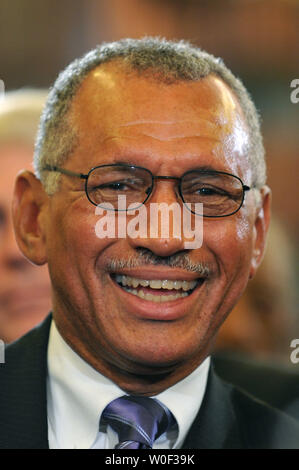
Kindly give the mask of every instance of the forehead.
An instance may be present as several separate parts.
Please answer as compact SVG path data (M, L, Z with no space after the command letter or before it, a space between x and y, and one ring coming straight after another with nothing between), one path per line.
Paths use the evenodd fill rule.
M123 66L112 62L98 67L91 71L83 82L74 100L73 109L81 114L87 106L90 120L102 110L107 112L102 117L105 122L111 119L116 123L128 118L135 119L141 119L151 118L153 113L162 120L167 120L170 110L175 118L190 118L190 114L197 116L199 110L209 116L218 114L223 123L237 112L241 114L238 102L231 90L220 78L214 75L210 75L198 81L179 81L169 84L161 80L152 78L147 75L128 70ZM160 106L165 103L169 104L167 108ZM113 113L117 108L117 114Z
M90 151L95 152L97 148L127 145L131 147L148 144L154 147L159 144L160 151L164 146L169 151L182 147L191 149L192 145L198 148L198 144L216 154L223 151L235 158L237 152L242 153L248 138L242 111L236 98L230 89L219 77L211 75L196 82L181 81L170 84L133 72L129 72L111 62L93 70L84 81L73 101L71 114L79 134L79 144L85 152L90 146Z

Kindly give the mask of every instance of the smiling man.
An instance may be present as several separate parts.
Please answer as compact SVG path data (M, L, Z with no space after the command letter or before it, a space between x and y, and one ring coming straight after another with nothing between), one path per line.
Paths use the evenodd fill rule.
M122 41L101 46L70 65L58 78L50 94L36 144L35 162L36 174L24 171L17 179L14 204L14 222L19 245L24 254L37 265L48 263L52 286L53 310L46 322L8 349L1 373L1 446L29 448L254 448L298 447L298 427L291 419L257 402L219 380L210 366L209 352L218 329L255 273L262 258L269 221L270 191L265 184L265 167L262 143L256 111L244 87L219 60L185 43L144 39ZM177 204L190 211L192 219L203 218L203 244L197 249L186 249L187 233L175 237L170 226L169 237L161 237L160 219L156 237L127 235L101 238L96 235L97 209L105 209L116 222L125 215L128 225L133 217L131 208L145 207L148 214L153 203ZM117 205L120 196L127 198L123 211ZM154 222L148 217L148 227Z

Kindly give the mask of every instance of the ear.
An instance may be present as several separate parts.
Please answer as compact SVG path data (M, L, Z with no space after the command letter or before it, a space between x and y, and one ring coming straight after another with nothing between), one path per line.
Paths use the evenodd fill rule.
M256 205L255 222L254 227L255 235L251 265L249 279L253 278L262 260L265 251L267 234L269 226L271 215L271 189L267 186L263 186L260 191L260 199Z
M18 175L15 184L13 199L12 211L15 234L18 245L25 257L35 264L40 265L47 263L45 236L44 235L43 213L48 203L48 196L45 192L41 183L34 174L28 171L21 171Z

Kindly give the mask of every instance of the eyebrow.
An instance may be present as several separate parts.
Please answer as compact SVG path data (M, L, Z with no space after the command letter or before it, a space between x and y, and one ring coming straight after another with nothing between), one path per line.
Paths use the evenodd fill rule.
M225 171L227 170L220 169L207 165L201 165L203 166L196 167L186 171L203 171L207 172L209 171L213 172L218 171Z
M227 171L226 169L222 169L216 168L212 166L208 165L204 165L200 166L197 166L186 170L185 172L190 171L200 171L207 172L212 171L210 172L221 171ZM119 160L114 162L113 164L137 166L141 166L142 168L142 165L139 165L129 160L123 161L125 160Z

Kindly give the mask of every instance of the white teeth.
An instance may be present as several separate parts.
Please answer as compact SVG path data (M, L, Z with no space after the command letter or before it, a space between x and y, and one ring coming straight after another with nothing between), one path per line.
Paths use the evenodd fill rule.
M186 292L192 290L197 286L197 281L187 281L173 280L175 281L164 279L158 280L154 280L140 279L124 275L117 274L115 278L118 283L124 287L128 286L134 289L125 289L127 290L135 295L136 295L147 300L152 300L161 302L173 300L180 297L189 295ZM154 295L149 293L145 293L142 290L138 291L135 289L139 286L146 287L151 287L149 288L154 289L175 290L173 291L183 290L184 292L178 293L174 293L174 295Z
M190 283L186 281L183 281L182 286L183 290L186 291L190 290Z
M126 291L143 299L149 301L157 302L158 303L171 301L188 296L186 292L174 294L175 295L153 295L148 293L144 293L142 290L138 291L135 289L125 288Z
M154 289L161 289L162 283L162 281L160 280L151 280L149 284L150 287Z
M173 288L177 290L181 289L181 281L174 281L173 284Z

